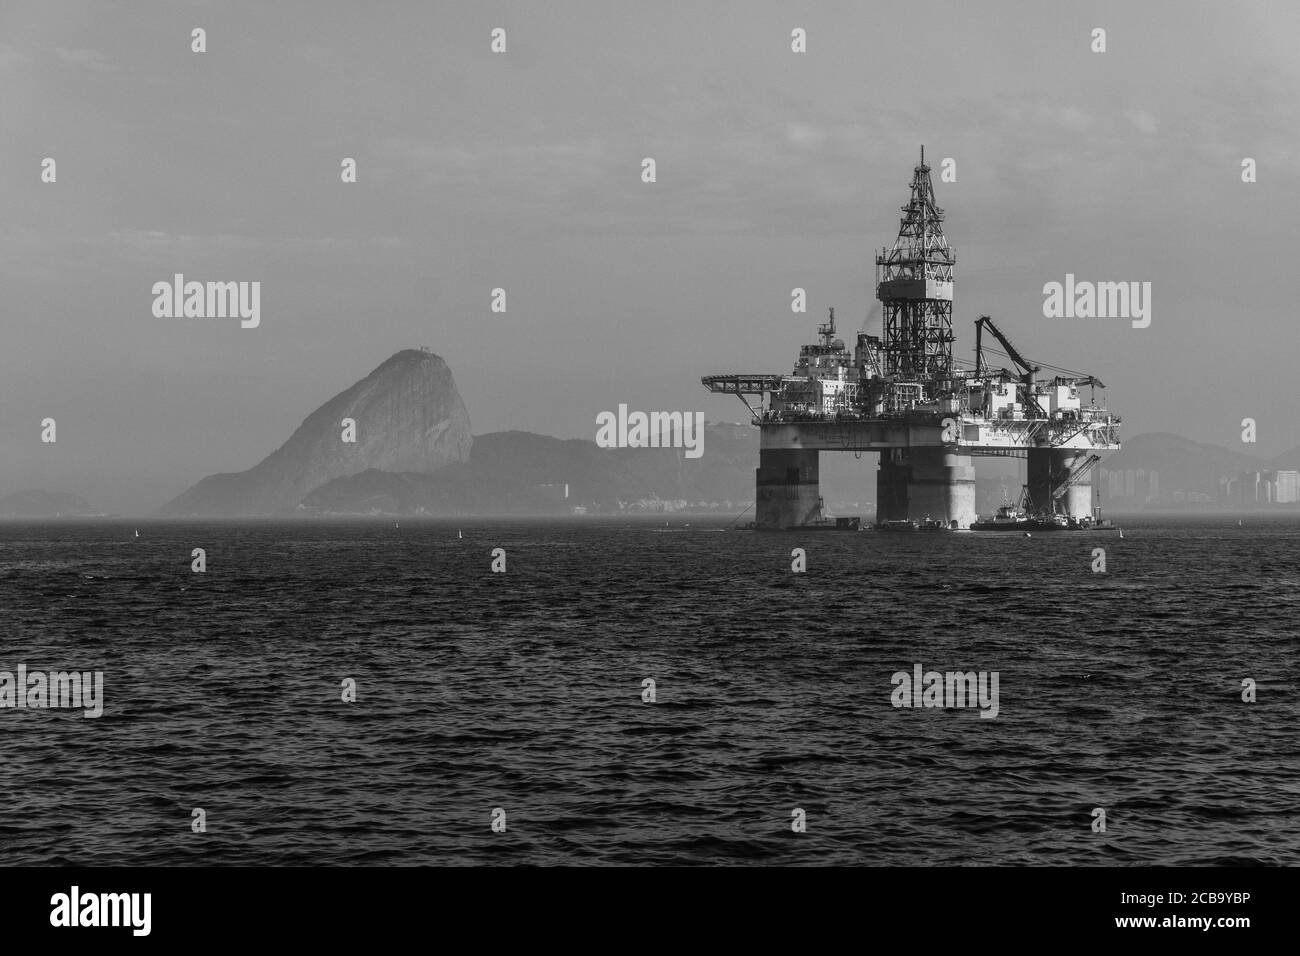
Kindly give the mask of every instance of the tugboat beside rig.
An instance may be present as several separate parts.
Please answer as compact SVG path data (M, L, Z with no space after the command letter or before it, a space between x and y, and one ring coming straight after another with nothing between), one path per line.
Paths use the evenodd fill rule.
M982 532L1053 531L1062 530L1107 531L1116 530L1116 526L1108 519L1103 520L1099 516L1092 514L1077 517L1045 512L1030 514L1015 505L1008 503L1000 507L990 519L982 519L972 523L970 531Z

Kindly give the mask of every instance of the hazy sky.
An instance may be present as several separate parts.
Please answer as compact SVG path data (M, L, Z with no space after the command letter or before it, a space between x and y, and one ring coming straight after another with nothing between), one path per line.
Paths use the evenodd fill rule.
M103 510L150 511L207 473L247 469L279 445L311 411L402 348L427 345L449 361L477 433L512 428L590 439L601 409L702 410L709 419L743 419L738 402L703 392L698 377L716 371L786 371L830 304L851 333L872 304L873 250L892 241L918 149L957 161L957 182L936 184L956 260L957 354L971 355L973 319L987 311L1029 357L1098 374L1127 435L1162 429L1240 449L1240 419L1256 418L1263 455L1300 444L1294 266L1299 235L1300 6L1293 3L450 3L122 3L7 0L0 8L0 281L0 494L32 486L79 493ZM151 285L178 272L197 280L262 281L261 327L241 330L238 320L154 318ZM1070 272L1083 280L1152 282L1152 326L1138 330L1122 319L1044 319L1042 286ZM809 315L789 312L793 286L809 290ZM58 444L40 443L40 420L57 418ZM508 313L489 311L490 289L507 289ZM506 28L508 53L490 53L490 30ZM358 183L340 182L341 158L357 159ZM1258 161L1258 183L1241 183L1242 157ZM790 53L792 28L807 30L808 53ZM1107 29L1107 53L1090 52L1092 27ZM656 158L658 183L641 183L641 159ZM58 183L40 183L40 162L55 157ZM192 28L206 29L208 53L190 52Z

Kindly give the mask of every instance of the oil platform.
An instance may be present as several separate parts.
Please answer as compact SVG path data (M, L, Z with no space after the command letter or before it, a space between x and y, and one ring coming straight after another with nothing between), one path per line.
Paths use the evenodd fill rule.
M878 525L968 530L976 520L974 455L1026 458L1025 509L1042 520L1077 523L1092 520L1090 475L1102 452L1119 449L1119 420L1096 402L1096 389L1105 387L1093 376L1026 360L987 315L977 319L974 368L958 368L954 362L952 321L955 251L946 241L923 146L895 242L876 256L876 295L882 306L881 336L860 332L852 352L836 334L834 310L818 329L820 342L802 346L792 374L729 374L704 376L702 383L711 392L738 395L760 429L760 453L756 479L756 527L766 531L827 525L819 489L820 452L879 452L876 501ZM985 331L998 340L1016 372L986 362ZM1087 405L1079 390L1090 388ZM1040 378L1045 369L1059 374Z

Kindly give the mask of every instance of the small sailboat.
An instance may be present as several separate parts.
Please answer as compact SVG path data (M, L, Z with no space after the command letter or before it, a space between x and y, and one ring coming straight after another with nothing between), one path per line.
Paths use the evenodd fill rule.
M1120 529L1119 532L1119 538L1123 540L1124 535L1122 529Z
M463 534L459 528L458 531L458 540L463 539Z
M134 529L134 537L138 538L139 534L138 529Z

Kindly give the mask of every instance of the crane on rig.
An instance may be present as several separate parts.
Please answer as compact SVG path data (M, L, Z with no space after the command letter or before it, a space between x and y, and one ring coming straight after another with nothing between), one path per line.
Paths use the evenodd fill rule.
M988 372L984 362L982 338L983 329L987 327L989 331L1004 348L1007 356L1021 369L1022 377L1028 386L1032 388L1033 380L1032 376L1041 371L1041 367L1030 364L993 322L990 316L981 314L975 322L976 340L976 361L975 376L981 377Z
M981 377L990 373L990 369L984 362L982 335L985 326L1005 349L1005 354L1021 369L1021 378L1028 390L1032 393L1034 382L1034 376L1042 370L1042 366L1034 365L1022 355L994 323L990 316L982 315L975 321L976 337L976 360L975 377ZM1099 379L1091 374L1074 376L1057 375L1052 381L1053 385L1089 386L1104 389L1106 385Z
M1023 399L1027 407L1035 411L1042 417L1047 417L1035 397L1035 375L1041 371L1041 366L1034 365L1024 358L988 315L982 315L975 321L976 339L976 365L975 374L978 379L988 373L984 363L982 336L985 327L1004 348L1006 354L1020 369L1020 378L1023 388Z

